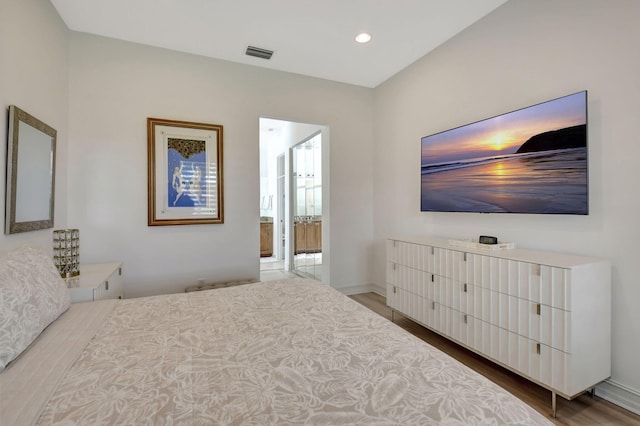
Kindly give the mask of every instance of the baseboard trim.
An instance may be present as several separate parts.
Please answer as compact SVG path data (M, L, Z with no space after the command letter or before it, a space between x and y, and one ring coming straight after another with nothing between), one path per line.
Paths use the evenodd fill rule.
M386 286L381 286L376 284L372 284L372 291L377 294L381 296L386 297Z
M338 288L335 289L348 296L351 295L372 292L385 296L385 289L382 287L372 283L367 284L357 285Z
M595 392L596 395L614 404L640 415L640 392L612 380L606 380L597 386Z
M362 285L357 285L345 287L337 288L335 289L337 290L344 294L348 296L358 294L365 293L373 291L372 286L371 284L364 284Z

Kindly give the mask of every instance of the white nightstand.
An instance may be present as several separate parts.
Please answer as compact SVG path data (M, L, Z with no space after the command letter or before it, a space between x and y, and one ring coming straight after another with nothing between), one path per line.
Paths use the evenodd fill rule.
M71 301L73 303L91 301L103 299L123 299L122 268L121 262L111 262L113 263L83 264L80 265L80 275L76 277L66 279L70 291Z

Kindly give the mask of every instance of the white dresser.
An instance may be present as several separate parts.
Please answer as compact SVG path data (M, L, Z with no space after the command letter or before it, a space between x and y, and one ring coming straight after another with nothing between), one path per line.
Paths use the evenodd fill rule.
M122 267L120 262L113 262L111 263L85 264L80 264L80 275L76 277L66 279L70 292L72 303L91 301L103 299L123 299Z
M449 240L429 237L390 238L387 242L387 303L389 307L436 332L552 391L553 416L556 412L556 394L571 399L611 376L611 267L607 260L555 253L518 249L491 250L453 245Z

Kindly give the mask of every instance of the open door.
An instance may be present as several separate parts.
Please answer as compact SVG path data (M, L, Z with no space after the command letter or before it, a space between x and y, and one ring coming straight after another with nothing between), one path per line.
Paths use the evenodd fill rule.
M294 243L292 272L302 276L321 280L322 252L322 133L318 133L291 148L292 168L293 204L294 211L293 216L293 241Z

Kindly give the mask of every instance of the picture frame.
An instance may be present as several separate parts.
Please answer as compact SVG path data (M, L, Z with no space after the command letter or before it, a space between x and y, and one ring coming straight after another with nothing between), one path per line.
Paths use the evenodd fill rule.
M223 205L223 125L154 118L147 118L148 154L148 226L188 225L197 224L224 224Z

